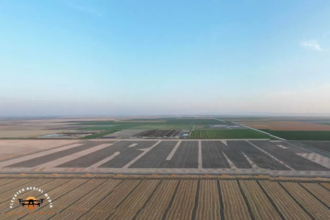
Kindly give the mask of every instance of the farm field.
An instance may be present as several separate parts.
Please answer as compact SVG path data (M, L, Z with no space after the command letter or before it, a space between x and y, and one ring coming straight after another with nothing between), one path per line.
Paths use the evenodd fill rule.
M325 151L330 153L330 141L298 141L301 143L307 145L311 147L316 148L320 150Z
M28 138L35 137L43 135L53 134L58 133L62 133L66 131L67 130L55 130L57 131L51 130L0 130L0 138L20 138L18 137L24 138Z
M10 148L10 153L0 157L0 173L37 173L41 172L52 173L87 173L156 174L241 174L299 176L307 176L330 177L330 169L329 158L283 141L278 141L251 139L234 140L230 139L213 140L203 139L129 139L100 139L98 140L78 140L74 141L54 140L0 140L0 150ZM21 150L32 144L39 147L26 152Z
M246 129L226 130L217 130L214 129L210 130L196 130L192 131L189 138L192 139L272 139L271 137L265 134L255 131Z
M327 220L330 216L329 201L330 191L325 186L330 183L329 179L318 180L312 179L290 179L242 177L225 177L215 176L211 177L177 176L150 177L140 176L129 177L103 176L98 175L92 176L77 176L71 175L54 177L49 175L45 175L21 177L13 175L1 175L0 180L0 188L7 191L1 191L0 212L1 219L62 219L128 219L187 219L192 220L206 219L211 220L240 219L288 219L299 220L316 219ZM9 205L10 201L15 193L20 189L32 186L32 185L46 191L54 207L50 208L48 199L41 206L33 211L28 210L20 205L18 199L14 201L12 209ZM19 196L23 197L33 196L37 199L41 199L45 196L37 191L27 191Z
M234 121L239 124L243 124L249 127L251 127L257 129L265 129L275 131L330 131L330 125L300 121L279 121L265 120L263 121Z
M306 141L310 140L317 141L321 141L330 140L330 131L280 131L266 130L262 130L273 135L289 140L299 140Z
M0 161L9 159L37 152L67 145L76 143L79 140L56 140L58 141L50 140L1 140L0 143L0 150L1 152L0 157Z

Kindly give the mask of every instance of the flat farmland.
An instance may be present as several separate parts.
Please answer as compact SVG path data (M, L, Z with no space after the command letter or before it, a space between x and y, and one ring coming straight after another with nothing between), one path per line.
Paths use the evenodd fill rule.
M1 140L0 143L0 150L1 152L0 157L0 161L9 159L33 153L51 149L72 144L79 142L78 140L56 140L58 141L50 140Z
M301 143L323 151L330 152L330 141L298 141Z
M132 178L127 177L99 176L78 176L71 175L54 177L45 175L22 177L12 175L0 176L0 188L6 187L12 182L22 183L7 189L5 194L1 193L0 210L0 219L16 219L19 215L19 219L61 219L65 220L80 219L168 219L208 219L212 220L239 219L291 219L295 220L320 219L329 219L330 213L328 196L330 192L324 185L330 183L329 179L318 180L312 179L288 179L284 180L278 179L245 177L227 178L216 176L208 178L176 176L154 177L136 176ZM37 209L26 214L27 210L20 205L18 199L14 200L13 208L9 208L10 200L18 190L39 183L38 187L46 192L53 202L53 208L49 207L48 199ZM28 191L21 195L27 197L32 195L39 199L44 198L43 194L33 191ZM39 212L48 213L44 215Z
M297 121L276 121L268 120L262 121L258 120L260 121L236 121L237 123L247 125L245 126L251 127L257 129L266 129L276 131L330 131L330 125L321 124Z
M267 130L263 130L266 131L266 132L279 137L289 140L297 140L306 141L310 140L319 141L325 141L330 140L330 131L279 131Z
M255 131L246 129L226 130L219 130L214 129L210 130L196 130L192 131L189 138L192 139L271 139L271 137L265 134Z
M28 140L26 145L24 141L11 142L3 141L10 146L12 154L16 157L0 161L0 173L6 173L98 173L145 174L248 174L296 176L330 177L329 158L320 154L306 150L297 146L293 146L284 141L278 141L250 139L233 140L229 139L218 140L198 139L200 140L190 139L186 140L178 139L159 140L155 139L115 139L107 140L102 139L98 140L81 140L77 142L64 142L57 140L39 140L32 140L39 147L34 151L24 155L19 154L25 146L29 146L33 142ZM54 146L48 150L47 146Z

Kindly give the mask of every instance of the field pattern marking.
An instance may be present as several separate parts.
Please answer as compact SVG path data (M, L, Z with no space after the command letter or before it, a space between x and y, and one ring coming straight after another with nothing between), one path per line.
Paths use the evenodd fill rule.
M144 152L142 153L128 163L122 168L127 168L137 161L142 157L148 152L158 145L158 144L162 142L160 141L158 141L158 142L151 146L151 147L143 149L138 149Z
M292 170L294 170L294 169L286 164L280 160L276 158L267 152L253 144L249 141L247 139L246 143L247 142L256 148L269 156L283 165Z
M178 141L178 142L170 153L166 159L167 160L171 160L178 148L182 141Z
M104 159L99 161L87 168L87 169L92 168L96 168L105 163L111 160L117 156L121 154L119 153L121 152L117 151L110 156Z

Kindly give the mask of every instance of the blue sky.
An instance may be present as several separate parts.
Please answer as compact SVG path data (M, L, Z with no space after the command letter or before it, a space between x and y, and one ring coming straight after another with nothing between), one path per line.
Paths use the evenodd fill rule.
M330 0L279 0L275 1L257 0L193 0L123 0L119 1L103 0L0 0L0 116L23 115L126 115L187 114L283 113L330 113Z

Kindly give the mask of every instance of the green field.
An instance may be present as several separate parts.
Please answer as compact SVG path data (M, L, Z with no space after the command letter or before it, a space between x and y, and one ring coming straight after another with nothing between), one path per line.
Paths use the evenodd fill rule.
M140 119L117 121L94 121L82 122L84 121L76 122L71 122L71 123L85 127L78 129L81 130L104 130L104 131L108 130L119 129L119 130L126 129L161 129L166 130L170 129L191 130L194 125L203 126L208 129L209 125L218 124L222 124L224 123L214 119L198 119L190 118L178 119L170 118L163 122L159 122L159 120L164 120L164 118L160 118L158 119Z
M191 130L193 126L194 125L186 124L171 124L153 123L151 124L142 124L135 127L131 129L153 129L170 130Z
M289 140L330 140L330 131L278 131L266 130L262 130L273 135Z
M241 129L239 130L198 130L192 131L189 138L192 139L271 139L271 137L265 134L256 131L250 130L245 130Z
M88 136L86 136L80 139L90 139L102 137L106 135L114 133L118 131L121 131L119 130L114 129L112 130L108 130L104 132L99 133L90 135Z
M198 125L202 124L206 125L213 124L222 124L224 123L220 121L215 119L169 119L171 120L166 120L166 123L173 124L193 124Z
M149 130L153 129L168 130L186 130L191 131L195 125L199 132L200 133L196 132L196 138L216 138L224 136L220 131L204 131L200 129L210 129L210 125L221 124L230 124L230 122L225 122L225 123L215 119L207 119L185 118L157 118L153 119L134 119L119 121L110 121L112 120L105 121L89 121L69 122L76 125L85 126L78 130L98 130L103 132L91 135L84 137L84 139L96 138L119 131L127 129L144 129ZM239 134L236 134L238 132L234 132L235 134L225 134L230 137L234 137L235 135L242 136L242 139L246 137L242 131L238 131Z

